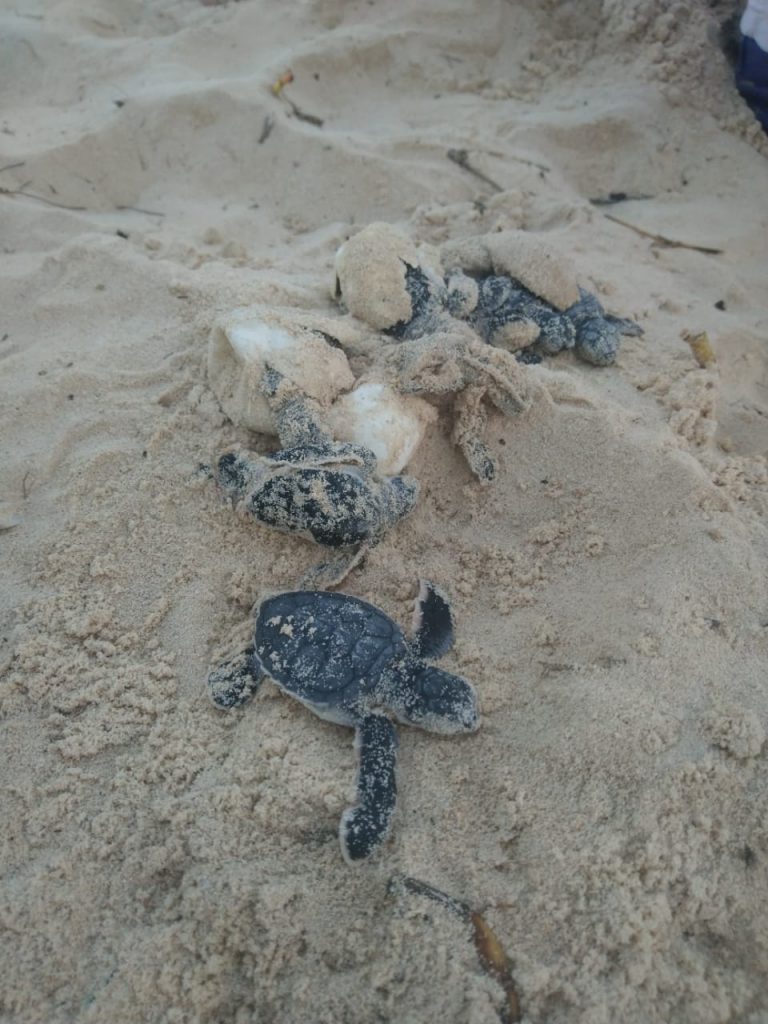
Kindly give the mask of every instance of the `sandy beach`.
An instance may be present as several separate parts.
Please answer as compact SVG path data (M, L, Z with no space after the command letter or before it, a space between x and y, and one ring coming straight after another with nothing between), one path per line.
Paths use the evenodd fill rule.
M725 0L588 0L584 2L255 0L209 5L193 0L25 0L0 5L0 555L0 1020L9 1024L497 1024L768 1024L768 141L735 90L717 30L735 6ZM206 697L207 673L248 641L252 608L265 594L292 588L320 556L317 546L235 514L201 468L232 444L267 453L277 442L229 419L209 382L207 355L212 326L234 309L252 305L338 319L333 266L338 248L371 222L387 222L425 249L506 231L525 231L570 258L579 282L612 312L638 321L645 334L623 339L615 366L593 367L567 352L521 368L535 398L520 416L491 411L484 438L499 467L494 482L481 487L451 441L451 420L443 404L406 470L421 482L419 503L343 581L342 591L374 603L406 629L420 578L436 581L452 599L457 643L440 664L474 683L483 713L479 732L455 738L400 727L398 808L391 836L370 860L351 868L340 855L337 822L356 792L353 732L320 720L268 681L248 706L223 714ZM705 331L708 350L689 344Z

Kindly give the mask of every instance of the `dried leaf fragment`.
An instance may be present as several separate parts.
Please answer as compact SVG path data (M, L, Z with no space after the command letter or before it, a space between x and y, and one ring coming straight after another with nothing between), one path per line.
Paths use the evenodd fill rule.
M294 73L289 69L287 69L272 84L271 89L274 95L279 96L285 86L294 81Z

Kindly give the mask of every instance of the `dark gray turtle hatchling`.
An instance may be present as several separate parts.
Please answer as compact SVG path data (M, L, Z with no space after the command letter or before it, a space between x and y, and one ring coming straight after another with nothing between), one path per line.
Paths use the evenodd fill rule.
M324 546L344 551L340 557L315 568L303 579L303 586L331 586L340 582L371 546L379 542L386 531L414 508L420 488L416 480L407 476L381 477L376 474L376 457L364 446L333 440L322 427L310 401L273 370L268 370L263 385L276 423L283 449L264 456L228 452L219 457L214 476L224 492L258 521L282 531L305 536Z
M349 863L367 858L388 835L396 803L396 730L386 711L399 721L438 733L451 734L476 731L479 721L476 694L470 682L430 665L427 661L441 657L454 643L450 604L434 584L423 582L415 604L412 639L408 639L398 625L380 610L365 601L338 593L322 591L299 591L283 593L263 601L257 611L253 644L239 657L214 670L207 682L215 706L227 710L241 705L255 693L265 675L323 719L356 729L355 744L359 759L356 803L342 814L339 832L343 855Z
M620 336L642 336L644 332L641 326L631 319L617 317L606 312L601 304L594 295L579 286L580 300L567 309L565 315L570 318L574 325L576 334L576 353L583 359L595 365L608 365L614 362L620 342Z
M502 275L487 275L478 282L478 302L468 317L468 321L487 342L493 344L497 335L510 323L530 321L539 327L539 334L532 349L535 354L551 355L573 348L577 356L594 365L609 365L615 361L621 335L642 335L642 328L632 320L619 318L607 313L594 295L579 287L580 300L561 312L515 279Z
M511 324L534 324L539 330L535 343L518 351L516 355L520 362L538 361L534 357L574 349L577 356L594 365L610 365L615 361L621 335L640 336L644 331L636 322L607 313L595 295L578 286L580 300L563 310L558 309L514 278L501 274L473 276L457 269L447 274L443 287L421 269L405 265L405 283L414 313L409 321L396 324L386 332L399 340L416 339L445 327L445 314L467 321L483 340L491 344L500 344L505 329Z

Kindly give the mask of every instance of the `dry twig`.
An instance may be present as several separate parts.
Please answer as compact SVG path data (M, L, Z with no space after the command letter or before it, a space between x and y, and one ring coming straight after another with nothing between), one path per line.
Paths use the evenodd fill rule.
M468 151L465 149L449 149L446 154L450 160L498 192L503 192L504 188L498 183L481 172L470 164Z
M0 195L5 195L11 197L20 196L36 200L57 208L75 212L82 212L87 211L87 207L70 205L58 202L37 194L26 191L26 185L31 183L29 181L17 189L0 188Z
M656 233L648 231L640 227L606 212L604 216L608 219L634 231L643 237L651 239L655 244L673 248L682 248L711 255L723 254L723 250L718 248L703 246L672 239Z
M472 928L474 944L481 964L485 972L500 984L506 996L506 1005L500 1013L501 1024L517 1024L522 1018L519 994L512 973L512 965L496 935L481 915L464 902L448 895L430 884L406 875L397 875L390 881L390 891L396 891L398 886L415 895L423 896L436 902L466 922Z

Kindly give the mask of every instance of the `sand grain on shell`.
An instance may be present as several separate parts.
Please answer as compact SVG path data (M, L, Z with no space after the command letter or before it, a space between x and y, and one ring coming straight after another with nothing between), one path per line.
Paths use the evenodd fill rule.
M662 2L389 4L386 12L331 2L129 5L64 0L50 9L4 12L0 273L0 435L3 439L0 549L1 869L0 1017L10 1022L371 1022L383 1020L492 1024L509 1005L505 987L482 967L467 922L427 899L391 896L393 877L415 878L477 912L504 949L526 1021L554 1024L762 1021L768 1012L766 725L768 438L765 397L767 150L706 31L730 5ZM423 484L421 504L344 584L406 625L419 573L453 595L458 642L443 664L476 683L485 719L479 734L455 740L401 729L400 800L391 840L374 861L352 872L339 855L337 824L355 789L352 733L320 721L267 683L242 714L218 714L203 693L207 670L244 646L253 601L294 583L318 558L317 548L233 516L197 468L227 445L264 443L229 423L205 379L206 343L213 323L236 307L256 305L334 317L327 291L338 246L371 221L391 221L423 247L514 229L545 235L610 310L640 319L646 337L625 339L616 368L598 371L563 357L530 373L541 398L515 420L491 415L487 437L501 464L496 484L480 491L450 443L444 416L408 468ZM588 201L618 192L651 197L611 208L628 224L723 254L665 247L607 218ZM285 95L323 126L300 120L269 88L289 65L295 76ZM706 331L716 358L702 368L681 336ZM500 193L444 155L459 148Z

